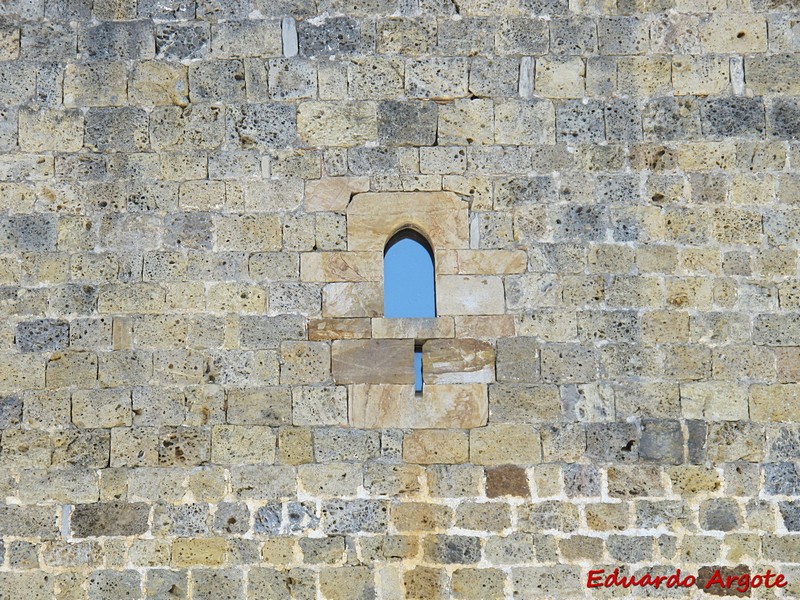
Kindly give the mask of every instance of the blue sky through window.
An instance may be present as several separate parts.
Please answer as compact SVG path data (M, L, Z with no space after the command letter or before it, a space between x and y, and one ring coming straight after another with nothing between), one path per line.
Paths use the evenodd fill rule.
M428 318L435 317L434 265L432 256L422 237L409 230L400 233L387 244L384 259L384 316L391 318L411 317L416 318ZM415 348L414 361L415 389L418 393L422 390L422 355L420 349Z

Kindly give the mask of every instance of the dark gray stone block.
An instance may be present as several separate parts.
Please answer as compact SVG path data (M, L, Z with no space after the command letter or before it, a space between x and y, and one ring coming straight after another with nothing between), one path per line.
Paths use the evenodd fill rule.
M378 126L379 138L382 144L404 146L402 145L421 146L433 145L436 139L438 110L436 102L424 101L385 101L378 104Z
M385 533L387 529L387 519L388 507L386 502L381 501L356 499L357 500L336 500L323 503L322 512L323 527L328 534L364 532L373 533Z
M639 456L644 460L676 465L684 462L684 440L680 422L676 420L648 420L642 422L642 431L639 448Z
M69 323L63 320L49 319L39 319L21 322L17 325L16 336L16 347L21 352L40 352L65 349L69 343Z
M699 516L701 528L705 530L720 531L731 531L740 526L742 521L740 509L736 501L729 498L717 498L704 501L701 503Z
M264 103L244 105L229 110L228 131L229 139L240 144L244 148L257 148L262 149L291 146L297 141L296 109L293 105L277 103Z
M605 128L602 103L598 100L591 100L585 103L581 100L569 100L557 106L556 114L557 140L569 143L592 142L605 141Z
M75 505L71 518L71 526L73 534L77 537L116 536L124 536L139 535L145 533L148 528L149 505L144 503L136 503L101 502L92 504Z
M766 130L763 98L731 97L724 98L709 98L702 101L700 105L703 134L714 138L745 137L761 138Z
M210 27L205 24L177 24L168 23L164 24L157 24L155 28L156 57L163 60L183 60L204 58L208 56L210 45Z
M299 51L302 56L327 57L337 55L353 54L362 50L362 44L360 24L356 19L349 17L333 17L318 23L307 21L298 22Z

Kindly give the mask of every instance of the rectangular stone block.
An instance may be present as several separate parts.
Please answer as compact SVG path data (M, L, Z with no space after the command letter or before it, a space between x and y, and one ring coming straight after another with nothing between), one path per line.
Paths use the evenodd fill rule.
M438 313L444 315L484 315L503 314L505 310L505 293L502 280L498 277L458 275L443 275L438 278L436 289Z
M76 505L71 515L71 532L76 537L125 536L141 535L148 530L149 505L144 503L125 503L115 502L111 503L101 502L97 503Z
M396 428L411 429L464 429L484 426L488 417L488 404L486 386L478 384L458 384L424 385L421 398L415 394L413 384L399 385L375 384L357 384L350 387L349 421L351 426L374 429Z
M103 106L123 106L127 98L127 71L126 64L121 61L97 61L89 63L76 63L67 65L64 76L64 105L68 107Z
M521 464L533 464L541 461L541 445L539 433L530 425L497 423L470 431L470 461L475 464L482 465Z
M375 318L371 320L373 338L393 338L422 340L436 338L453 338L455 333L454 320L450 317L437 317L435 318Z
M327 341L341 339L362 339L371 337L371 323L370 319L364 318L329 318L327 319L313 319L309 321L308 328L308 336L310 341Z
M297 113L297 128L299 136L305 143L315 146L354 146L377 140L378 133L377 118L377 104L371 101L317 102L308 101L300 104Z
M345 282L328 284L323 288L322 311L324 317L342 318L351 317L376 317L383 314L383 293L382 286L377 283L354 283Z
M520 273L526 272L528 259L526 253L522 251L498 250L457 250L455 251L436 251L436 258L437 272L441 274L482 275L498 275Z
M256 426L249 423L245 426L231 425L217 425L212 428L211 445L212 443L211 461L216 464L272 464L275 460L277 436L270 427Z
M774 384L770 385L756 384L750 386L749 409L749 417L753 420L759 422L795 422L800 421L800 384L792 383L788 384Z
M456 332L456 337L461 338L496 338L514 336L516 327L513 315L498 315L494 316L455 316Z
M413 432L404 436L403 445L403 460L411 463L424 464L455 464L464 463L469 460L469 439L466 432L454 430L428 429Z
M302 281L315 282L377 282L383 279L383 258L381 252L310 252L300 254L300 273Z
M83 145L84 130L84 120L79 111L71 110L60 111L52 110L33 111L29 110L22 110L19 114L19 138L20 148L26 152L54 151L59 152L75 152L81 149Z
M4 536L33 537L39 537L46 540L56 539L60 536L58 524L61 511L60 507L25 506L4 505L0 507L0 533Z
M369 191L369 178L363 177L331 177L305 182L305 206L307 211L328 211L344 213L353 194Z
M765 16L760 14L739 15L727 14L712 14L701 21L699 28L700 37L706 52L715 53L729 53L742 54L762 52L767 52L767 24Z
M423 377L426 384L488 383L494 380L494 365L495 361L494 350L490 344L476 340L466 339L445 340L441 339L434 339L426 342L423 346Z
M337 384L359 383L414 384L413 361L413 339L405 340L338 340L333 342L332 351L332 370L334 379Z

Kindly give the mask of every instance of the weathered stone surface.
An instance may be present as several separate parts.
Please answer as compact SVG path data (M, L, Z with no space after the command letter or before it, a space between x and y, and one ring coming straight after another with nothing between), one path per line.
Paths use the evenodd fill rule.
M72 532L78 537L111 536L127 536L144 534L148 529L148 522L149 506L144 503L96 503L75 506L71 519Z
M348 250L383 251L386 243L393 232L409 226L417 228L424 233L434 248L441 249L468 248L467 206L453 194L445 192L435 193L424 193L419 192L411 194L381 193L356 194L347 209L348 227Z
M443 384L488 383L494 379L494 352L490 344L476 340L463 339L459 340L428 340L422 347L423 377L426 384Z
M332 370L335 382L339 384L355 383L360 384L413 384L413 340L348 340L334 341L332 348Z

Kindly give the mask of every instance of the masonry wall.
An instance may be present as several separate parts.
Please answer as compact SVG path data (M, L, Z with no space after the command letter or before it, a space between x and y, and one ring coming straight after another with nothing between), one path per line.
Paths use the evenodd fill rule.
M0 599L114 600L119 598L264 599L536 598L627 597L632 591L586 589L590 569L669 575L677 568L703 582L714 573L783 573L789 586L752 591L755 598L800 597L800 173L800 6L792 0L597 0L14 0L4 0L0 5L0 494ZM382 318L382 246L407 217L435 250L439 317L422 323ZM427 397L415 398L408 379L413 342L424 343ZM709 593L695 588L633 593L697 599Z

